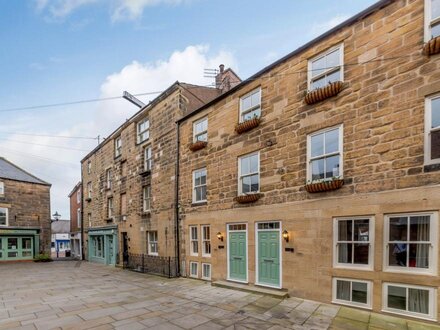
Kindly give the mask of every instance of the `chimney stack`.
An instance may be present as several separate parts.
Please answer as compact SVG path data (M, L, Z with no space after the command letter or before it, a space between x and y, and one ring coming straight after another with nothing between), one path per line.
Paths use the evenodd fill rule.
M225 70L225 68L224 64L220 64L219 67L219 73L217 74L215 79L216 83L216 88L220 90L222 94L228 91L232 88L239 84L242 80L230 69Z

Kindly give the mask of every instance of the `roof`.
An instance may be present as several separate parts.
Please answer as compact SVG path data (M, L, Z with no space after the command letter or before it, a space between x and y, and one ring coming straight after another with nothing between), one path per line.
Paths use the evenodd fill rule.
M219 95L219 91L216 88L194 85L181 82L177 81L172 84L164 91L150 102L112 132L109 136L96 147L85 156L81 161L82 163L109 141L111 137L117 133L120 130L133 122L137 117L153 107L168 96L177 89L178 85L183 88L193 95L193 97L189 97L189 105L187 111L189 113L200 107L207 102L211 101L211 100Z
M76 193L77 190L80 189L82 183L80 180L74 187L71 192L70 192L68 196L69 198L75 193Z
M222 94L216 98L190 113L186 114L176 121L179 123L207 108L237 91L263 75L264 74L287 61L325 39L343 28L351 25L393 2L393 0L380 0L369 7L348 19L331 29L288 54L280 59L269 65L231 89L229 91Z
M31 174L14 164L2 157L0 157L0 178L23 182L25 182L50 186L50 184L42 180Z
M51 224L51 228L52 234L61 234L70 233L70 220L54 220Z

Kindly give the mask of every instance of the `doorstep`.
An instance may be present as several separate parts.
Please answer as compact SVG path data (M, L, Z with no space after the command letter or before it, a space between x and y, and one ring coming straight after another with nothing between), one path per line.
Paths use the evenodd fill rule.
M212 287L213 286L241 291L259 294L265 295L277 298L284 299L289 297L287 290L283 289L274 289L258 286L244 284L222 280L218 280L211 283Z

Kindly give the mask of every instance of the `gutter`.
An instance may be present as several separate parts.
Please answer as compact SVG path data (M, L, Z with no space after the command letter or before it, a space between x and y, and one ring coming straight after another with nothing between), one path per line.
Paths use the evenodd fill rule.
M81 260L86 260L85 257L84 237L84 196L83 191L84 187L83 176L83 164L81 160L81 213L80 211L81 217L81 233L80 237L81 237L80 241L81 247Z
M181 274L180 269L180 240L179 219L180 215L179 208L179 175L180 169L179 165L180 159L179 155L180 145L180 123L177 123L176 130L177 137L176 138L176 163L175 186L175 252L177 260L176 274L179 278Z

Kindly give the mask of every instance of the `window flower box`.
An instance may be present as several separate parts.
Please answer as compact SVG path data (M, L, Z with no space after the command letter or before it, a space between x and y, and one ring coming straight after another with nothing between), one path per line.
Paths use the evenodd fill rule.
M341 81L335 81L337 82L332 82L327 85L327 86L319 88L316 89L308 92L305 97L305 102L309 105L317 103L333 96L337 95L343 88L343 82Z
M310 193L314 193L330 191L339 189L343 186L344 182L345 181L341 178L333 178L335 179L327 180L322 180L318 181L308 182L305 186L306 191Z
M202 149L206 147L207 146L207 142L205 141L198 141L189 145L189 149L194 152Z
M237 124L235 128L235 131L239 134L241 134L250 130L256 127L258 127L261 121L260 117L255 117L253 118Z
M428 56L433 55L440 53L440 36L433 38L424 45L423 50L423 54Z
M256 193L252 193L250 194L240 195L234 198L235 201L240 204L244 204L256 202L258 200L262 197L262 194Z

